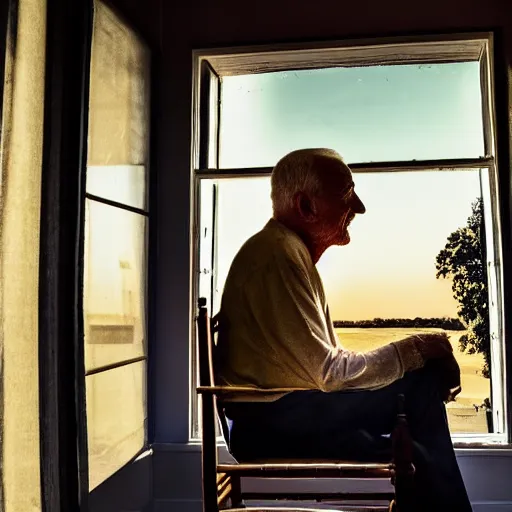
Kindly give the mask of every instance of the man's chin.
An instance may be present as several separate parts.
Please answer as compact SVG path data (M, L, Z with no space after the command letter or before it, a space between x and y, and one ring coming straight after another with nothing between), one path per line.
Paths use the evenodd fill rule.
M345 231L343 235L340 238L340 240L338 244L336 245L343 246L347 245L350 243L351 239L350 235L348 231Z

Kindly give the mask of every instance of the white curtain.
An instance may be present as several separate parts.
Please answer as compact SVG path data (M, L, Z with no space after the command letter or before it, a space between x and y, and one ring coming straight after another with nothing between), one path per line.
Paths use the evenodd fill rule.
M12 0L7 42L0 156L1 173L0 190L0 287L1 413L2 450L1 455L2 505L4 512L29 512L41 510L39 432L38 331L38 287L41 173L42 161L45 56L46 18L46 0Z

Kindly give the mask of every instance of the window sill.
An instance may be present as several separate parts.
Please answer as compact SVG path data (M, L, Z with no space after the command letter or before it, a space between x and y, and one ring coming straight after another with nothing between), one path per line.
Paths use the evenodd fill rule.
M477 455L506 456L512 456L512 444L507 444L496 440L482 441L475 442L473 437L473 441L459 441L454 438L454 445L457 455L465 457ZM185 452L196 453L201 451L201 441L198 439L192 439L186 443L156 443L151 446L153 451L164 452ZM217 446L220 450L220 456L229 456L223 440L217 439Z
M152 444L151 447L153 451L160 452L201 452L201 441L197 439L192 439L187 442L181 443L165 443L161 442ZM218 441L217 444L218 447L224 446L223 442Z
M451 436L453 444L458 453L462 450L480 450L484 449L497 450L503 450L512 449L512 445L508 444L506 434L455 434Z

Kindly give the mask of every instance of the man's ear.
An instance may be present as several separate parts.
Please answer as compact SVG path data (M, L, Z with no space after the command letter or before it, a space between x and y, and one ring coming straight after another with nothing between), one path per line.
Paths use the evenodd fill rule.
M317 212L317 206L314 200L313 200L306 194L299 192L295 195L294 200L295 206L298 214L304 221L308 222L312 222L316 220Z

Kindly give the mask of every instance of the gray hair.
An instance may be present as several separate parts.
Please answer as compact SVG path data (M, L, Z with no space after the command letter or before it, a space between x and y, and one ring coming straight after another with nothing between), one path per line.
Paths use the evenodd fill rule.
M322 148L312 148L293 151L285 156L277 163L272 172L271 181L271 196L274 214L288 210L293 207L293 198L297 192L305 192L313 196L317 195L321 192L322 186L322 182L319 170L319 159L323 159L328 158L342 161L341 156L335 150Z

